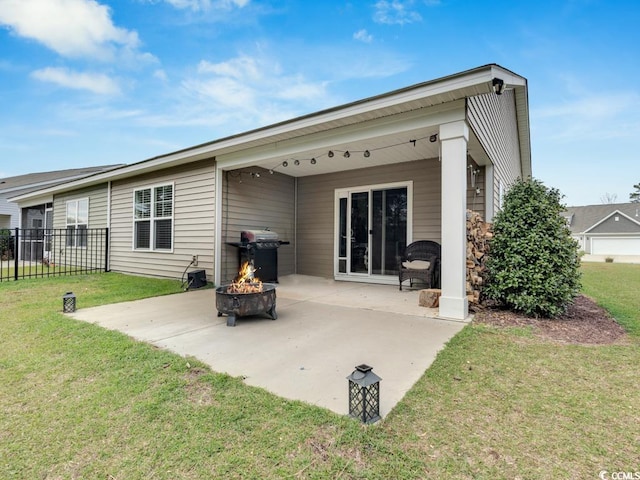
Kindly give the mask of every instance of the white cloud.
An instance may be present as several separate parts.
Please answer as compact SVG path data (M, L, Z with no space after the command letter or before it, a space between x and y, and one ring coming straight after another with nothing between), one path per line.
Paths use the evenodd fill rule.
M411 9L415 1L411 0L402 1L400 0L393 0L389 1L385 0L378 0L373 7L375 9L373 18L375 22L385 24L397 24L402 25L421 21L422 17L418 12Z
M187 9L195 12L212 10L217 9L221 9L228 10L234 8L242 8L249 4L250 0L163 0L167 3L178 9Z
M623 92L608 94L595 94L585 93L569 100L531 109L532 127L549 139L566 142L573 141L590 141L594 139L633 138L640 136L640 117L637 113L640 109L640 94L633 92Z
M555 104L538 109L535 112L536 116L543 117L557 117L572 116L578 118L599 119L603 121L633 107L634 108L638 107L639 98L638 94L630 93L618 93L609 95L604 94L593 95L589 95L567 102Z
M120 89L117 83L107 75L95 73L86 73L74 72L64 68L60 68L49 67L31 72L31 76L36 79L41 81L53 83L68 88L90 91L97 94L106 95L115 95L120 93Z
M353 39L361 41L365 43L371 43L373 40L373 35L369 34L366 29L361 29L353 34Z
M233 78L237 80L258 80L261 74L257 59L244 55L238 57L225 62L214 64L202 60L198 66L198 72L204 74L211 73L220 76Z
M35 40L65 57L86 57L107 60L111 59L117 49L134 50L140 45L137 33L114 25L110 15L110 8L93 0L1 0L0 5L0 24L7 26L17 35Z
M206 97L208 101L215 102L216 107L231 108L238 108L244 110L251 110L255 109L256 99L256 90L252 87L234 79L227 77L219 77L215 78L206 78L189 80L184 83L185 87L201 96Z
M309 81L302 75L290 75L283 72L279 63L266 56L239 55L226 61L217 63L202 61L197 65L197 74L183 82L183 87L188 95L196 97L199 110L192 118L206 123L235 122L237 131L283 120L309 111L318 106L325 107L328 102L326 83Z
M153 72L153 77L162 81L167 81L168 79L168 77L166 73L163 69L158 69Z

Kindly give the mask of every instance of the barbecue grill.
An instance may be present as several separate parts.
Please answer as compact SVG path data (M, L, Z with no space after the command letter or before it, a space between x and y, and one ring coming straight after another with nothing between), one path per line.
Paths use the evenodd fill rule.
M282 245L286 245L290 242L281 241L277 232L266 229L264 230L246 230L241 232L240 237L240 242L227 242L227 244L239 248L239 262L241 266L245 262L251 263L256 271L255 276L264 282L274 283L278 283L278 248Z

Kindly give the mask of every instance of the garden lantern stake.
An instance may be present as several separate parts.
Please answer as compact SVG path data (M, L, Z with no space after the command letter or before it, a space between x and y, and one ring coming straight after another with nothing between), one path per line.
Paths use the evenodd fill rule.
M63 313L72 313L76 311L76 296L71 292L67 292L63 297Z
M366 424L374 423L381 418L379 413L380 407L380 380L382 379L372 372L372 367L365 364L357 365L352 374L347 377L348 381L349 395L349 416L359 419Z

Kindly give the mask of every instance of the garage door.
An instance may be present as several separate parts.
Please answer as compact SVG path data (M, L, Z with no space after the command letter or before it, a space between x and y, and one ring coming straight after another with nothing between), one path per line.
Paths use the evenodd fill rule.
M599 255L640 255L640 237L634 238L592 238L592 254Z

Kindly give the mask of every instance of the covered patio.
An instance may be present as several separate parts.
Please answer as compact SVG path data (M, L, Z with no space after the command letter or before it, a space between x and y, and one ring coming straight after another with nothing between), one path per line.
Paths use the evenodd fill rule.
M348 414L347 377L358 364L367 363L381 378L381 414L384 418L431 364L446 342L462 329L466 323L437 318L437 310L418 307L418 290L399 292L396 286L339 282L329 279L299 275L289 275L281 278L277 290L277 321L263 316L240 318L236 327L226 327L226 318L217 316L214 289L195 290L181 294L79 310L73 314L74 318L122 332L132 337L185 356L193 356L207 364L215 371L243 378L247 384L263 388L285 398L304 401L343 414Z
M487 66L381 95L256 130L216 145L216 238L213 279L217 286L233 279L238 269L237 250L227 245L240 239L240 231L269 228L289 243L279 251L278 275L298 274L328 278L342 281L397 285L398 262L407 245L418 240L430 240L441 244L441 291L439 316L464 321L469 314L466 281L466 209L477 211L488 222L499 207L503 190L519 176L530 176L526 79L496 65Z

